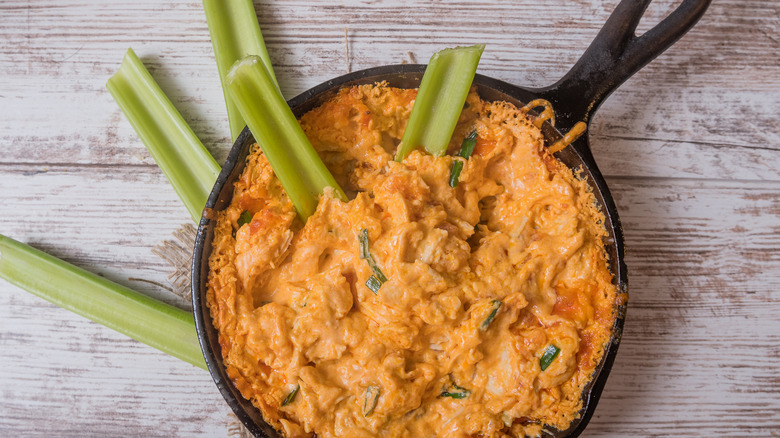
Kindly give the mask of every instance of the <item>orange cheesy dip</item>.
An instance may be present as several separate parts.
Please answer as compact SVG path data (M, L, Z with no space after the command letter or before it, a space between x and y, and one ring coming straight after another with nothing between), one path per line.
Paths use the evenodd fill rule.
M450 144L449 153L456 154L464 138L476 130L476 148L469 160L414 151L401 162L393 161L417 92L378 84L350 87L302 117L299 123L351 201L342 203L329 190L320 198L316 213L303 224L260 150L255 144L228 208L217 215L206 300L219 335L226 370L241 394L259 408L268 422L288 437L518 437L539 435L545 426L565 430L578 415L583 387L589 382L609 340L618 298L606 260L603 218L587 185L544 149L543 136L522 111L504 102L484 102L472 90ZM466 161L454 189L449 182L454 160Z

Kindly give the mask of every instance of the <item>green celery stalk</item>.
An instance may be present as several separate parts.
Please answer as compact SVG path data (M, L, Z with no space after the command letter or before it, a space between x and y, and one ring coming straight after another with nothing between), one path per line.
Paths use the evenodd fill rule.
M0 277L15 285L48 301L108 327L159 350L203 369L207 369L199 345L193 318L190 313L156 300L77 267L13 239L0 235Z
M198 139L179 113L157 84L132 50L128 49L120 68L108 81L106 85L109 91L149 151L172 185L196 223L200 221L202 211L214 183L220 171L220 167Z
M485 46L480 44L474 46L445 49L433 55L423 76L413 108L396 156L396 161L402 161L413 149L423 146L431 155L440 156L445 153L461 112L473 80L480 58Z
M319 196L326 187L332 187L337 197L346 201L346 196L318 155L303 131L294 115L279 91L269 71L258 56L248 56L234 65L228 73L226 84L239 111L246 121L251 131L301 218L305 221L316 209Z
M234 141L246 125L241 115L227 90L226 82L229 69L237 61L249 55L259 56L275 83L271 62L265 46L252 0L203 0L203 4L225 99L231 134Z

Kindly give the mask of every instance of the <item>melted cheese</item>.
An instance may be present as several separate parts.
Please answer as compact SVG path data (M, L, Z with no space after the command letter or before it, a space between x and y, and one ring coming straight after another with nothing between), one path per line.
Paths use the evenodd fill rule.
M351 200L345 203L325 192L315 213L303 226L260 150L255 147L235 188L232 204L218 215L207 298L229 375L243 395L262 411L267 421L288 436L349 437L490 437L536 435L544 424L565 430L581 406L581 393L602 356L614 320L617 295L605 260L603 219L586 184L544 150L542 134L514 107L506 103L487 103L471 92L450 145L450 154L457 151L463 138L476 128L478 140L474 155L466 162L456 189L448 186L453 157L434 157L415 150L401 163L392 160L417 92L379 84L349 88L300 119L303 129ZM370 254L387 279L375 294L365 283L375 273L360 253L360 233L367 231ZM561 351L546 370L541 371L540 358L551 343ZM243 211L252 213L252 222L239 227L237 221Z

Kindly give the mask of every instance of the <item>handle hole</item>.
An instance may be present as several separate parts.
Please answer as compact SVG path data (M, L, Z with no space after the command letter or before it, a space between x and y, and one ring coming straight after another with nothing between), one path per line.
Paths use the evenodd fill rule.
M653 0L646 10L639 23L635 32L636 36L639 37L657 25L674 11L677 7L681 6L682 0Z

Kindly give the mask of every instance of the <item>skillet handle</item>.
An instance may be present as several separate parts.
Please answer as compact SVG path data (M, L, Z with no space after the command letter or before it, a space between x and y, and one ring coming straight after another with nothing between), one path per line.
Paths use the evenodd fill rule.
M536 91L539 95L552 103L555 109L558 129L562 132L567 132L579 121L589 122L592 115L599 106L617 87L683 36L702 16L712 0L685 0L668 16L657 25L640 36L635 36L635 30L651 0L622 0L611 15L594 40L577 62L566 75L553 85Z

